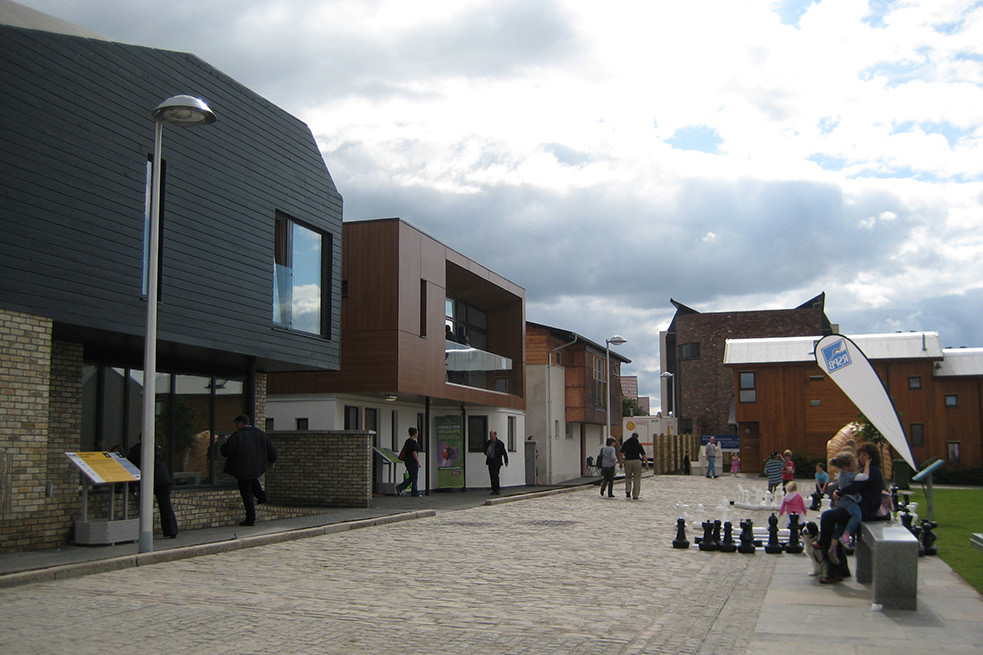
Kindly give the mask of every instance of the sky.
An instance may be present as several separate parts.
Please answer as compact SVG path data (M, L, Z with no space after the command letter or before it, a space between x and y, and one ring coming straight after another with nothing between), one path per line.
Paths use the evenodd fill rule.
M675 314L670 298L703 312L793 308L825 291L827 316L846 335L918 330L938 331L944 346L983 347L983 1L959 0L607 0L125 0L20 0L23 4L120 41L193 53L309 124L344 202L344 220L397 216L526 289L526 319L573 331L599 343L618 333L629 341L613 350L632 360L621 372L639 376L639 394L659 397L659 335Z

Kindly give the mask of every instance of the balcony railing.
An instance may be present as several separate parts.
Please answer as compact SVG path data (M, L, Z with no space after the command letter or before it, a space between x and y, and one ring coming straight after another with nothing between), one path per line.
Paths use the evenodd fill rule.
M511 392L512 359L452 341L445 340L445 354L447 377L448 382L456 384L507 393Z

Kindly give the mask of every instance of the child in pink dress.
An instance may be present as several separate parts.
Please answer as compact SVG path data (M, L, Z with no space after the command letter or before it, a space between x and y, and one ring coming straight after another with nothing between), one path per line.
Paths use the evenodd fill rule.
M805 503L801 495L797 490L797 486L795 482L789 482L786 487L786 493L780 506L779 521L786 514L790 515L793 513L798 514L804 518L807 512ZM790 520L784 526L789 527Z
M733 476L737 476L740 471L740 459L739 454L735 452L732 455L730 472L731 472Z

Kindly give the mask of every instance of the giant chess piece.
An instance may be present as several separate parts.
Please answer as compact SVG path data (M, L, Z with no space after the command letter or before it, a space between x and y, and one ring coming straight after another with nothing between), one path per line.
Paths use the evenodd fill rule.
M680 549L685 549L689 548L690 544L686 537L685 530L686 522L685 518L677 518L677 531L676 538L672 541L673 548Z
M798 554L804 552L804 546L800 540L799 514L795 513L790 514L789 535L789 540L785 547L785 552L791 554Z
M783 552L783 547L779 541L778 535L779 531L778 524L778 519L775 514L771 514L768 520L769 525L768 530L769 537L768 542L764 548L765 552L769 554L778 554Z
M809 508L810 510L817 511L820 509L823 494L817 490L811 494L812 502Z
M892 514L896 513L899 509L899 495L898 493L899 489L896 484L892 484L890 489L890 493L892 505Z
M713 538L714 522L708 521L704 521L702 525L704 532L703 536L699 543L699 550L704 551L713 551L717 550L717 545Z
M933 530L939 526L936 521L923 520L921 524L921 551L928 556L933 556L937 555L937 548L935 544L937 537Z
M737 545L734 543L732 531L732 524L730 521L726 521L723 525L723 540L718 546L718 551L726 553L734 553L737 549Z
M740 539L740 544L737 549L741 554L754 554L756 550L754 543L753 530L753 523L751 519L746 519L740 522L741 532L739 539Z
M904 527L914 534L916 534L913 528L912 523L912 518L911 514L907 510L907 506L903 506L902 511L900 515L900 521L903 527Z
M718 519L713 521L712 539L718 550L721 542L721 521Z

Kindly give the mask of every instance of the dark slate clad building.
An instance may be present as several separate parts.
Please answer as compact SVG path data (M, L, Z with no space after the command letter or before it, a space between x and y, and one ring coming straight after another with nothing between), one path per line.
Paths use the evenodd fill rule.
M225 484L214 435L230 432L234 415L247 411L262 427L268 371L338 370L340 362L340 276L342 201L307 125L193 55L55 32L41 23L40 29L0 24L0 551L55 545L68 541L78 506L78 477L63 452L129 448L139 440L143 391L142 367L146 316L147 233L154 132L153 108L167 98L184 93L204 99L218 118L215 124L185 129L165 123L163 145L157 375L157 440L164 446L178 486L208 490Z

